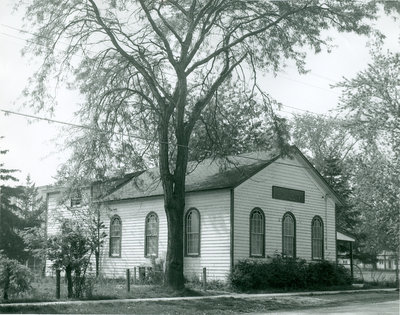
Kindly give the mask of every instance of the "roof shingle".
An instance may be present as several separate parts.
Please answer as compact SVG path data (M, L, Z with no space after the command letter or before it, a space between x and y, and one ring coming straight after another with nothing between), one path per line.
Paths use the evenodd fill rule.
M225 158L211 159L207 159L201 162L189 162L186 180L186 192L191 192L216 189L231 188L235 187L258 172L279 157L276 152L267 152L263 151L243 154L236 156L229 156ZM118 187L102 199L104 201L121 200L162 195L163 191L158 168L153 168L142 172L140 172Z

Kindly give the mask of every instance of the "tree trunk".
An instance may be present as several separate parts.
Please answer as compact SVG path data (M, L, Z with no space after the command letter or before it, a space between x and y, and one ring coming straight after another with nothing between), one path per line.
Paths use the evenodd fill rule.
M186 78L179 77L178 82L179 87L178 89L176 103L172 108L170 104L160 104L162 109L161 120L158 128L160 145L159 152L159 166L164 195L164 205L167 219L168 229L168 242L166 262L165 280L166 285L176 290L180 290L184 288L184 278L183 274L184 268L183 243L183 232L184 224L183 220L185 205L185 183L188 158L188 145L190 137L190 130L185 133L184 115L185 103L187 92L187 85ZM169 146L169 132L170 120L174 107L176 110L176 119L177 119L175 131L176 142L176 154L175 167L171 173L170 166L171 164Z
M68 298L72 298L73 296L73 289L72 272L72 268L69 266L67 266L66 269L67 287L68 294Z
M177 291L184 287L184 278L183 273L184 269L183 242L184 217L185 199L185 177L187 161L183 161L177 158L175 173L172 179L164 181L164 196L165 210L167 218L168 230L168 244L166 262L166 284Z
M159 155L160 159L160 173L163 185L164 197L164 205L167 218L168 230L168 244L166 262L166 273L165 275L166 285L176 290L184 289L184 282L183 269L184 265L183 248L183 219L185 203L185 181L188 155L187 154L187 141L183 140L183 135L177 136L178 143L178 147L174 171L172 175L169 169L168 134L168 128L164 128L161 132L161 143Z
M97 229L97 242L95 252L95 261L96 275L96 279L99 275L99 271L100 265L99 267L100 257L100 252L101 248L100 241L100 231L102 223L101 222L101 216L100 209L97 205L96 207L96 209L97 219L96 217L97 223L96 221Z
M399 256L397 253L395 256L395 265L396 269L395 273L396 271L395 277L396 275L396 288L399 289L400 289L399 276Z
M79 298L82 296L83 282L83 278L82 280L80 268L76 268L75 271L74 280L75 288L74 292L75 291L74 297Z
M167 217L168 231L168 245L166 261L166 284L175 290L179 290L184 287L183 266L183 223L184 201L184 196L179 196L179 200L173 200L173 202L166 203L165 209ZM166 196L165 199L174 199L176 198Z
M96 277L99 277L99 266L100 254L99 250L96 250L95 253L95 261L96 273Z
M10 282L10 273L9 268L7 265L5 268L5 280L3 290L3 298L4 300L8 300L8 293Z

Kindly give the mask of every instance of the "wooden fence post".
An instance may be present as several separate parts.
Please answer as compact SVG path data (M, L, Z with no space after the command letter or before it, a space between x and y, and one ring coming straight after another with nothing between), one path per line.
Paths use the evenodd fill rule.
M130 292L130 269L126 269L127 286L127 292Z
M137 283L136 280L136 267L134 267L133 272L133 283L136 284Z
M60 276L61 270L56 270L56 299L60 299L60 282L61 274Z
M139 276L139 280L140 284L144 284L146 277L146 272L145 267L141 266L143 267L138 267Z
M351 276L352 282L354 281L354 277L353 264L353 247L352 242L348 242L350 243L350 266Z
M207 282L206 277L206 267L203 267L203 275L202 280L203 288L206 289Z

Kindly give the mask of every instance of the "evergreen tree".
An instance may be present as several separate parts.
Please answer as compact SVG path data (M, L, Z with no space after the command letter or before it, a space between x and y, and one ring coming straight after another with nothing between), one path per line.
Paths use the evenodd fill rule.
M44 271L44 267L46 251L45 217L44 219L46 205L39 193L38 189L28 174L25 186L21 186L21 193L18 199L19 216L24 220L24 228L19 233L23 240L25 245L25 251L27 252L28 266L36 271L40 270Z
M21 187L12 187L6 184L9 182L18 182L17 178L13 174L18 170L5 168L4 163L0 163L0 178L1 182L0 187L0 250L9 258L21 261L25 260L26 256L26 252L24 250L24 243L18 232L24 227L24 220L18 216L20 210L16 202L22 191ZM0 155L6 154L8 150L0 150Z

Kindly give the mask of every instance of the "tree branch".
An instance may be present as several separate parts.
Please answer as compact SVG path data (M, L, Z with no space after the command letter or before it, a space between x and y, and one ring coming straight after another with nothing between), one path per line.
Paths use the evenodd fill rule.
M220 54L227 51L231 48L239 44L249 37L255 36L278 24L282 20L289 16L297 13L307 8L308 4L307 4L295 10L289 11L278 18L274 21L261 28L247 33L235 40L229 44L218 49L209 55L205 58L194 63L190 68L186 70L186 75L188 75L200 66L206 63L213 58L217 57Z
M104 30L110 39L112 43L118 52L131 63L132 63L135 68L139 71L144 78L148 84L153 93L154 97L162 104L163 99L158 90L153 79L151 77L140 63L136 61L134 57L129 54L119 45L118 41L112 32L105 24L101 16L98 8L94 0L88 0L90 3L96 18L97 22Z
M176 67L176 61L174 58L172 50L169 43L167 39L163 33L156 24L150 13L143 0L139 0L141 6L146 15L146 16L152 27L155 32L159 37L164 44L168 57L168 59L173 66Z
M206 95L200 100L196 103L193 109L192 114L189 118L187 123L185 127L185 135L188 139L196 123L199 118L201 113L204 108L209 102L214 94L224 81L238 65L247 57L247 52L238 60L231 66L229 66L229 58L227 57L225 66L217 80L213 83Z

